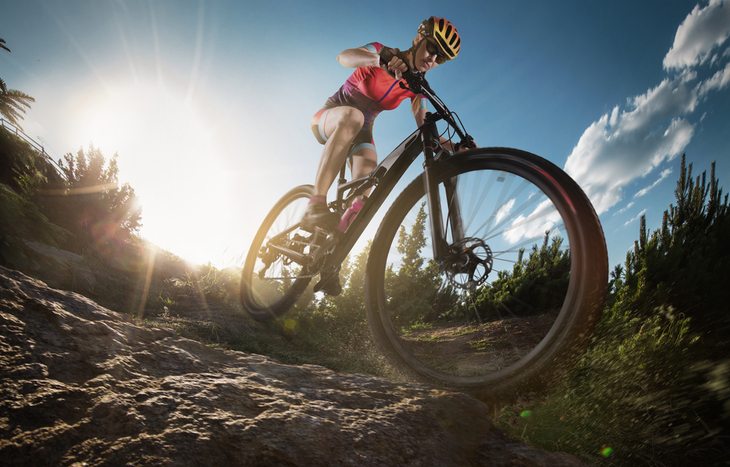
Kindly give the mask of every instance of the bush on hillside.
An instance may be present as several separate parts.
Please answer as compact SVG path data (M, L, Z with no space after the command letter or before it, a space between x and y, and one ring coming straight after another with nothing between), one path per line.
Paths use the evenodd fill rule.
M609 303L588 352L567 377L565 383L537 404L504 408L497 418L500 424L533 444L548 449L572 452L593 465L654 465L659 466L722 465L730 460L730 362L727 356L730 321L727 280L730 268L727 196L723 199L713 165L709 183L705 174L693 180L683 155L675 202L665 214L662 228L648 236L643 218L634 250L628 252L625 267L617 266L612 275Z

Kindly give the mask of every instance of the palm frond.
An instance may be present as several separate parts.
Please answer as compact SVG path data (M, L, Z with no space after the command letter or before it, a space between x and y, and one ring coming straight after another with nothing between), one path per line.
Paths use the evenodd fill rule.
M13 124L18 126L18 119L22 119L21 113L25 113L26 108L30 108L30 104L36 100L34 98L20 91L14 90L6 90L0 94L0 114Z

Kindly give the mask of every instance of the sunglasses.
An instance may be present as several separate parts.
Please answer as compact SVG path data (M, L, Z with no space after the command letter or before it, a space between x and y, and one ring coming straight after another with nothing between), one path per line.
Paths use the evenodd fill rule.
M436 55L436 63L440 65L444 63L447 59L446 55L442 53L440 49L436 43L431 40L432 39L426 38L426 45L427 51L429 55Z

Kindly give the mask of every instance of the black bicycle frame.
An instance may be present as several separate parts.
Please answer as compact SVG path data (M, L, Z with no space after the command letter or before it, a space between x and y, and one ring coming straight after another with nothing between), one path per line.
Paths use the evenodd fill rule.
M425 122L396 148L367 176L347 182L344 177L347 163L343 164L337 186L337 200L329 204L340 214L352 200L372 187L367 201L344 233L336 232L319 247L310 258L298 252L270 243L270 247L302 266L313 265L312 273L337 270L398 182L420 153L424 153L424 171L421 177L426 192L433 251L433 259L441 264L449 252L442 219L439 191L435 176L439 162L453 156L441 146L436 122L443 120L460 136L462 143L471 144L471 138L464 132L451 113L430 88L421 74L406 72L404 78L410 87L400 86L427 97L437 111L426 114ZM458 198L456 192L456 178L443 181L448 207L448 219L454 244L464 239ZM274 237L288 234L289 230Z
M333 204L341 210L348 202L374 186L367 201L344 233L335 236L336 244L325 260L322 270L338 267L344 260L402 176L421 153L425 156L422 178L428 201L428 210L433 243L434 260L441 262L444 258L446 247L438 189L434 176L439 160L452 156L438 144L438 137L436 122L442 118L438 115L428 113L424 124L408 137L395 149L367 176L347 182L344 178L345 165L341 170L337 190L337 199ZM458 212L455 184L447 182L447 199L449 199L452 234L456 240L464 236L460 219L452 220L453 214Z

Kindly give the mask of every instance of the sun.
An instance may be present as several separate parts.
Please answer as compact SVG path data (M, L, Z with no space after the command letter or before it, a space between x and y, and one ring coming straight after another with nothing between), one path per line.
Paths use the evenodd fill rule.
M141 237L190 261L198 263L215 262L230 243L224 237L233 208L230 204L232 185L230 171L225 168L225 159L219 146L214 124L205 119L202 112L183 94L154 84L146 86L140 85L114 88L111 92L93 95L81 103L80 134L84 135L83 139L101 150L107 159L117 152L120 182L130 184L139 198L143 211Z

